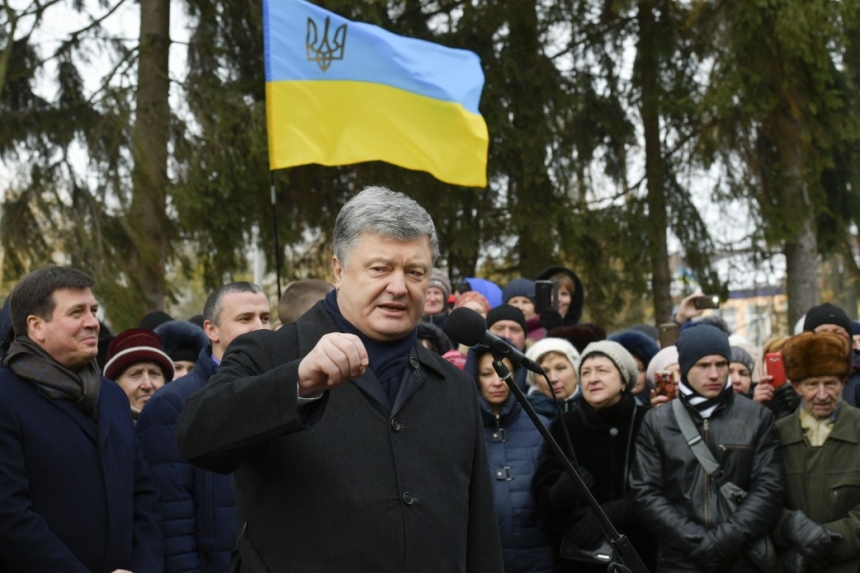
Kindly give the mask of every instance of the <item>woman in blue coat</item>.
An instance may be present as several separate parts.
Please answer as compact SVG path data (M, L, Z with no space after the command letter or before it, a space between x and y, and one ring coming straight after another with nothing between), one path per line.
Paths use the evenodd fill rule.
M470 349L470 364L477 368L470 373L477 382L480 392L481 412L491 474L496 513L500 531L506 573L548 573L552 572L553 550L550 537L538 525L531 489L532 480L543 448L543 439L538 430L511 393L506 383L499 378L492 366L493 356L486 348L478 346ZM503 360L510 371L515 370L507 358ZM550 422L541 417L546 426Z

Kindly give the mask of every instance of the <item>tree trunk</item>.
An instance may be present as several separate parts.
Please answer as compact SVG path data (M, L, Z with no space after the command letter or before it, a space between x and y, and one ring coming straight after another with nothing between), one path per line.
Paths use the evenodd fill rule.
M803 177L804 156L800 132L792 119L778 122L775 139L780 159L783 192L782 199L790 208L789 212L797 213L797 222L799 230L796 236L785 241L783 249L786 259L786 270L789 328L793 328L795 323L812 307L819 303L818 277L818 250L816 230L806 183Z
M660 98L655 23L655 0L643 0L639 2L637 18L639 26L639 37L637 51L637 63L641 94L641 110L645 147L645 171L647 183L648 229L650 248L652 293L655 319L658 324L671 321L673 308L671 296L671 277L666 233L668 225L660 131Z
M811 217L803 223L799 236L794 240L785 242L784 249L787 271L787 287L789 323L789 328L793 329L795 323L812 307L819 303L817 264L817 241Z
M150 300L140 302L142 314L150 310L163 308L165 292L165 268L169 239L169 224L166 213L167 167L167 153L169 133L169 77L168 72L169 48L170 0L140 0L141 17L136 115L132 138L134 165L132 176L133 194L128 220L136 251L132 258L132 265L136 274L131 280L138 282L143 295Z
M520 273L525 277L534 277L546 266L554 261L556 218L551 215L558 208L546 166L547 154L551 141L544 108L545 86L554 79L543 77L546 67L542 61L538 16L534 0L507 0L511 60L517 60L509 66L510 104L514 133L526 134L514 144L509 143L511 161L507 165L510 194L513 205L511 211L513 228L518 238L516 251Z

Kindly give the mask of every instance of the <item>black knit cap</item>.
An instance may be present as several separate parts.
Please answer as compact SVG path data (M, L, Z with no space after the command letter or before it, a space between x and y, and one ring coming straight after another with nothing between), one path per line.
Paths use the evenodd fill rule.
M803 330L809 332L814 332L817 327L822 325L829 324L837 325L845 329L846 333L851 337L852 329L852 322L844 311L844 310L830 303L825 303L820 305L813 307L807 312L804 323Z
M696 326L682 330L676 344L678 350L679 364L682 375L685 379L688 372L697 361L706 356L715 355L721 356L730 362L732 354L728 336L718 328L707 324L701 324Z
M487 320L486 320L488 328L500 320L509 320L519 323L522 327L524 332L528 331L525 317L522 311L518 308L514 306L506 304L502 304L491 309L487 316Z

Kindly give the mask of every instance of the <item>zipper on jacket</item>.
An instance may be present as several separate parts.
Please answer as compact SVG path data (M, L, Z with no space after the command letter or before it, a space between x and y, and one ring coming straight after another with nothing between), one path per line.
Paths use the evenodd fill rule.
M706 529L709 527L709 507L708 503L709 497L709 475L704 471L704 478L703 482L704 486L704 494L703 498L704 502L704 525ZM704 443L707 448L708 442L709 422L707 418L703 419L704 439Z

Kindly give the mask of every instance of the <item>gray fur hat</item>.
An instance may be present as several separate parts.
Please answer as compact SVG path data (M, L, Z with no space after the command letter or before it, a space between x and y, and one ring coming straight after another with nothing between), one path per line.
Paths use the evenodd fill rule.
M632 355L620 344L616 342L607 340L600 341L591 343L586 347L581 355L577 370L578 380L581 385L581 372L582 366L591 355L598 353L605 355L612 361L620 373L622 381L624 382L626 391L630 391L635 386L639 374L637 365Z

